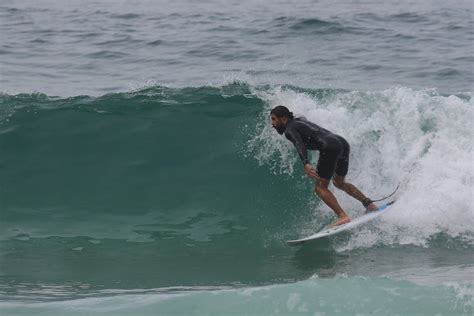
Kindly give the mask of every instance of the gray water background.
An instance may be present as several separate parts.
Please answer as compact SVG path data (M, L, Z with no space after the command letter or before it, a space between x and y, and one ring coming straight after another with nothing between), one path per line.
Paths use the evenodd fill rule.
M99 95L156 84L176 87L218 85L234 80L241 80L257 84L287 84L310 88L334 88L376 90L402 85L414 89L435 88L441 93L458 93L472 90L473 74L473 3L469 1L220 1L213 0L197 1L51 1L25 1L3 0L0 7L0 90L8 94L38 92L61 96L84 95Z

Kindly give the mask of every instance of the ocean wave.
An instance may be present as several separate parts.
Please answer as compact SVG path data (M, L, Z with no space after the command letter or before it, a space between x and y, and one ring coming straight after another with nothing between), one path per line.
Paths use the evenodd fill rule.
M408 315L423 314L433 314L448 315L453 314L468 315L473 312L472 297L472 290L456 283L433 287L421 286L405 281L398 281L387 278L339 277L331 279L322 279L315 277L308 280L290 284L230 289L216 289L201 287L186 289L136 291L121 291L107 290L107 296L41 303L26 303L4 302L0 305L3 311L20 315L34 313L38 315L87 315L99 313L106 315L128 315L132 314L149 315L161 314L166 315L243 315L331 315L335 313L368 315L374 313L383 315L400 314Z
M258 162L276 171L293 174L299 166L291 144L275 135L265 118L270 108L278 104L288 105L296 115L302 115L347 138L352 147L350 172L348 178L370 195L383 191L388 193L398 182L402 183L397 203L393 207L393 211L378 224L379 231L370 238L367 228L359 232L360 237L351 239L352 247L372 245L382 239L385 244L414 244L423 245L439 233L445 233L454 238L462 235L472 243L474 235L472 228L474 224L473 209L469 203L473 185L474 173L471 162L472 146L470 139L474 136L468 125L473 116L471 99L466 100L456 96L441 96L433 90L416 91L406 88L395 88L377 92L366 92L352 91L321 99L306 93L299 93L289 89L276 89L258 94L265 102L266 106L254 137L248 144ZM302 233L308 234L315 222L320 222L320 213L328 213L328 207L319 206L314 221ZM337 196L347 208L356 206L352 199L336 191Z
M103 209L99 214L105 221L111 204L133 218L139 208L142 215L176 208L201 211L206 214L218 215L214 224L204 224L198 231L225 221L226 214L235 213L235 209L227 201L234 201L234 192L225 175L231 175L243 184L249 181L266 187L279 176L282 186L261 194L252 202L267 211L266 201L272 200L275 193L286 195L291 207L276 218L293 223L281 236L304 235L331 221L332 212L313 197L309 182L300 178L301 169L291 144L272 131L268 121L268 111L273 105L286 104L298 115L303 115L348 139L352 147L349 179L370 195L377 196L391 190L398 182L402 183L397 202L389 214L372 226L358 230L342 249L398 244L429 245L430 241L441 233L460 242L472 243L474 226L470 201L474 176L471 163L472 135L469 123L472 118L472 101L470 94L441 96L433 90L414 90L407 88L394 88L382 91L365 92L330 89L306 89L289 86L253 86L244 82L236 82L221 86L174 88L153 85L122 93L109 94L99 97L82 96L62 98L40 94L0 95L0 140L6 150L2 160L11 167L3 176L9 197L5 210L13 218L27 210L36 219L62 208L67 212L75 212L81 200L86 202L89 211ZM180 183L190 175L191 183L199 183L199 179L207 179L209 189L201 190L201 198L173 200L188 189ZM336 194L351 216L357 216L361 211L358 202L335 190ZM312 220L300 223L292 210L305 209ZM30 173L29 183L6 184L26 172ZM238 189L243 196L255 196L258 186ZM52 230L49 235L62 234L45 223L39 231ZM245 214L255 208L249 200L240 211ZM127 184L116 182L117 176L128 176ZM127 191L135 198L124 200L118 197ZM65 203L72 189L78 198ZM10 236L39 230L30 227ZM235 220L235 226L249 227L249 223ZM150 193L158 189L163 194L152 199ZM50 188L60 193L52 200ZM58 160L68 161L67 165L51 163ZM279 224L276 220L271 230L279 230ZM22 224L12 221L11 228L17 228ZM46 177L51 188L42 187ZM65 185L73 176L76 184ZM150 230L146 239L153 238L154 230ZM180 173L176 167L182 165L186 171ZM136 219L136 225L150 220ZM252 170L258 170L258 176L251 175ZM219 202L230 206L219 208ZM221 198L214 197L220 191Z
M339 22L326 20L315 18L299 18L282 16L274 19L274 25L279 28L283 27L287 27L289 30L301 32L311 32L323 34L346 33L353 33L357 31L356 27L344 25Z

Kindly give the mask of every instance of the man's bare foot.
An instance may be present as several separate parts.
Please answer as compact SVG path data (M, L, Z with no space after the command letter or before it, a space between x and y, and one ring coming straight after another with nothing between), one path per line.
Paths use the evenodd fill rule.
M379 208L378 207L376 204L372 203L368 205L366 209L365 214L375 211Z
M351 220L349 216L345 216L340 218L334 223L329 227L333 228L343 224L349 223Z

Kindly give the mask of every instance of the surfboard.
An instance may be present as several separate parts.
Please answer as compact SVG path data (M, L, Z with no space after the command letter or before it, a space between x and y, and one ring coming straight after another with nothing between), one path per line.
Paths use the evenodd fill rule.
M331 228L325 229L315 234L301 239L293 240L286 241L287 244L292 246L301 244L309 241L318 239L334 235L341 232L349 230L371 221L383 214L387 212L390 208L389 206L393 204L395 201L394 199L393 201L383 204L376 210L369 213L363 215L352 220L351 222L344 224Z

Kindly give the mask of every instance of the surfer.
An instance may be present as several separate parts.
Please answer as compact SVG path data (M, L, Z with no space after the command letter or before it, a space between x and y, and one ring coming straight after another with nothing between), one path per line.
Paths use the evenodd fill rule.
M304 170L308 177L316 180L315 189L316 194L336 213L338 219L332 226L336 226L350 222L350 218L344 211L331 191L329 191L328 186L331 178L335 186L361 202L368 212L376 210L377 206L372 200L368 198L355 186L344 179L348 172L350 146L344 138L329 131L303 118L295 118L286 106L279 105L271 110L270 115L272 125L280 135L285 134L286 138L291 141L294 145L304 166ZM320 153L318 162L316 168L311 165L308 156L308 150L318 150Z

